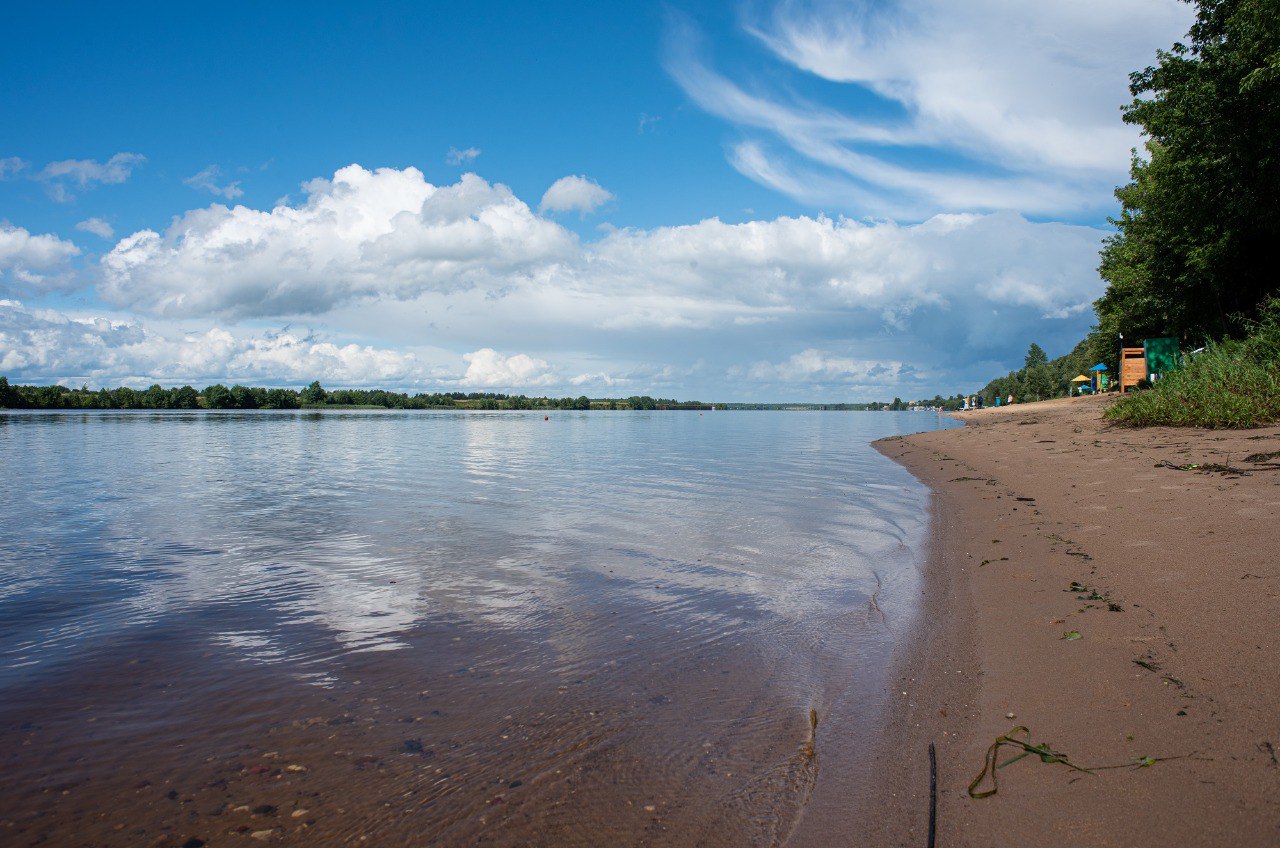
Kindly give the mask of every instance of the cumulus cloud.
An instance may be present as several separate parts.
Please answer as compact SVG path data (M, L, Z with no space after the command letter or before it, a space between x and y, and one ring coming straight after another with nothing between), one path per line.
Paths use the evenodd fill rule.
M58 202L68 202L75 198L72 189L84 190L99 184L121 184L128 180L135 168L147 160L143 155L132 153L117 153L104 163L93 160L62 160L47 164L34 178L44 183L51 198Z
M889 4L813 2L778 3L769 14L746 20L746 30L785 68L851 87L866 105L856 109L831 107L747 78L734 79L713 69L702 57L697 33L687 19L673 15L666 60L668 72L699 107L757 135L730 149L731 163L745 175L800 200L840 197L849 183L860 188L842 206L885 215L880 206L915 208L919 218L931 211L1011 209L1034 213L1071 212L1110 203L1110 190L1128 166L1128 150L1139 142L1136 130L1117 121L1116 109L1128 100L1127 75L1187 31L1192 12L1178 0L1038 4L1009 0L984 0L964 5L937 0L898 0Z
M899 384L908 378L920 378L914 366L898 361L886 361L840 356L810 348L777 363L759 361L744 369L738 368L733 373L743 375L752 380L769 383L808 384L816 382L836 383L860 388Z
M67 287L71 282L69 262L81 252L77 246L52 234L33 234L24 228L0 221L0 293L15 294L21 292L41 293Z
M613 199L614 195L587 177L570 175L559 179L548 188L544 194L539 207L541 211L562 212L575 210L584 215L591 213L607 202Z
M457 166L469 163L473 161L480 156L482 151L475 147L469 147L465 149L459 149L451 146L445 160L449 164Z
M85 381L100 385L160 382L201 384L216 381L263 381L299 384L319 379L340 385L411 385L443 377L439 369L426 367L411 354L355 344L340 345L291 332L247 335L216 327L198 331L156 332L135 319L88 315L69 315L53 309L30 308L15 300L0 300L0 372L20 379Z
M122 239L102 260L101 295L110 303L174 317L273 317L321 313L354 301L404 301L435 294L434 309L475 304L490 315L511 302L523 316L608 330L695 329L797 321L840 313L851 328L909 330L920 311L944 312L981 347L1013 319L1067 317L1084 313L1102 289L1094 270L1101 231L1084 226L1031 222L1017 213L941 214L911 225L806 215L733 224L711 219L683 226L615 230L587 245L557 223L538 217L506 188L469 174L451 186L433 187L416 169L370 171L350 165L330 180L312 181L304 204L265 211L216 205L181 215L164 235L146 229Z
M308 182L302 203L265 210L217 205L180 214L163 234L148 229L123 238L102 258L98 293L107 303L169 319L236 320L324 315L330 325L415 346L429 342L472 353L465 366L476 386L569 385L576 374L636 374L635 387L658 384L637 371L641 364L682 365L671 356L710 357L721 375L733 362L783 361L811 347L838 359L910 363L929 375L973 362L1014 361L1032 337L1050 348L1076 340L1089 324L1089 306L1103 289L1095 270L1103 230L1078 225L1033 222L1015 212L936 214L914 225L811 215L732 223L713 218L681 226L613 229L590 243L536 213L506 188L469 173L453 185L432 186L419 171L349 167L329 179ZM606 366L559 357L558 367L539 371L537 360L485 353L494 338L516 351L547 350L547 339L574 338L579 351L629 351ZM812 384L856 385L813 371ZM738 376L755 380L744 365Z
M559 379L546 361L521 354L506 356L490 348L484 348L462 356L468 367L460 382L464 386L482 388L523 388L554 385Z
M77 223L74 227L78 230L91 233L105 239L111 239L114 235L114 229L108 222L99 217L93 217Z
M1091 228L1060 224L1033 224L1015 213L938 215L914 226L888 222L866 223L840 218L787 217L732 225L713 218L690 226L616 231L593 246L587 267L614 281L614 288L634 293L646 290L695 302L726 303L748 308L732 317L779 317L795 311L832 309L871 314L886 325L900 327L915 310L928 305L968 313L976 301L984 307L1029 307L1044 316L1060 317L1087 309L1101 288L1092 269L1101 233ZM676 301L667 300L668 315L683 313Z
M233 201L244 194L240 186L240 181L231 181L222 186L218 184L221 178L220 168L216 165L210 165L183 181L186 186L206 191Z
M128 236L103 258L100 292L112 304L140 308L164 315L239 317L321 313L346 300L377 296L404 298L429 290L454 290L479 285L510 285L544 273L577 253L577 237L555 224L538 217L506 187L468 173L452 186L434 187L416 168L368 170L354 164L338 171L331 180L316 179L306 184L307 200L297 207L278 206L269 211L216 205L182 214L163 234L147 229Z

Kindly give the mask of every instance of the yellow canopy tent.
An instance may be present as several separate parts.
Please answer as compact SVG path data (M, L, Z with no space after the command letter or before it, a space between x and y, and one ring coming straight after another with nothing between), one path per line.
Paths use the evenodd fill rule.
M1071 383L1076 385L1076 391L1078 395L1083 390L1083 386L1092 382L1090 377L1083 375L1079 375L1070 381Z

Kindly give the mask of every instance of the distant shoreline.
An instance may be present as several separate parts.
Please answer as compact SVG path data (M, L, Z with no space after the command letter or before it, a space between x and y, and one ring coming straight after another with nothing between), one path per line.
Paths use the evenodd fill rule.
M959 404L959 396L945 400L939 396L932 401L903 402L899 397L890 402L843 403L771 402L708 402L637 395L620 398L558 397L488 392L439 392L410 394L379 389L324 389L318 381L302 389L213 384L200 391L190 385L164 387L156 383L143 391L124 386L111 389L70 388L59 384L33 385L11 385L6 377L0 375L0 409L361 409L519 410L607 410L611 411L654 410L716 411L721 410L850 411L896 411L935 412L939 410L929 404Z

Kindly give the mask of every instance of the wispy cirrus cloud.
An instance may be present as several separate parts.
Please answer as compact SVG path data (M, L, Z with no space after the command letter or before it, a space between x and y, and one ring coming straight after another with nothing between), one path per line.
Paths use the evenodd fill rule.
M215 164L211 164L193 175L183 180L184 184L192 188L205 191L228 200L233 200L243 195L244 191L240 188L241 180L228 181L220 185L222 178L221 169Z
M5 157L0 159L0 180L10 179L22 172L26 171L29 167L27 162L19 157Z
M470 147L463 149L451 147L446 156L446 162L451 165L458 166L464 165L474 161L480 156L482 151L475 147Z
M114 229L109 222L99 217L93 217L79 222L74 226L77 230L90 233L98 236L104 239L111 239L114 235Z
M146 162L146 157L136 153L117 153L105 162L89 159L80 160L72 159L51 162L31 177L43 183L49 196L56 202L63 203L73 201L77 191L90 189L98 185L122 184L128 180L135 169Z
M749 137L730 146L729 161L744 175L801 201L831 204L874 216L899 214L919 218L935 211L981 211L1009 209L1031 214L1078 214L1110 203L1110 189L1123 175L1138 134L1118 121L1117 108L1128 99L1127 73L1148 63L1156 51L1185 33L1192 14L1177 0L1032 4L1011 0L985 0L964 6L939 0L839 3L818 1L777 3L769 12L744 18L743 27L781 70L846 86L861 95L864 107L830 106L743 72L735 78L712 68L695 26L678 14L670 17L665 64L669 73L699 107L742 129Z

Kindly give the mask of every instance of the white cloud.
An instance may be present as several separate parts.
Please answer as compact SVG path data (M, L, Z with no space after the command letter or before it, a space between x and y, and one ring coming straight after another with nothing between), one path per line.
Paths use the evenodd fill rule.
M563 212L575 210L584 215L593 212L601 206L614 198L614 195L587 177L570 175L559 179L548 188L544 194L539 207L541 211Z
M1094 270L1101 231L1089 227L1028 221L1015 213L938 215L914 225L802 216L729 224L713 218L685 226L613 230L596 242L582 245L570 231L537 216L506 188L469 174L452 186L433 187L415 169L368 171L351 165L327 180L309 182L305 204L266 211L216 205L181 215L164 235L147 230L124 238L103 258L100 294L110 303L177 317L272 317L323 313L348 302L399 302L434 296L422 309L449 310L455 323L467 309L477 329L510 306L512 322L608 330L738 328L842 314L847 325L869 331L910 329L912 315L924 308L949 312L960 328L990 327L992 310L1021 309L1027 316L1060 318L1084 312L1102 288ZM987 340L986 330L971 335L979 347Z
M506 356L490 348L484 348L462 356L467 363L467 370L459 382L462 386L480 388L523 388L554 385L560 380L547 362L521 354Z
M53 234L32 234L24 228L0 221L0 293L43 292L66 287L71 283L69 261L81 252L76 245Z
M586 244L561 225L540 217L506 188L468 174L452 185L431 186L416 169L370 171L351 165L328 180L311 181L301 204L264 210L216 205L186 212L163 234L147 230L125 237L102 259L98 294L108 303L168 319L235 320L323 315L333 331L415 348L428 343L443 351L472 351L475 360L441 375L457 382L465 369L476 386L572 386L575 375L608 375L640 390L708 378L681 373L682 357L711 359L709 373L722 373L734 363L787 360L795 351L813 348L838 359L907 363L929 375L979 361L1015 360L1032 337L1049 347L1071 343L1087 328L1089 305L1102 291L1095 269L1102 231L1088 226L1032 222L1014 212L934 215L915 225L803 216L733 223L710 219L682 226L614 230ZM557 367L539 370L537 360L483 353L498 338L507 350L553 352L567 340L595 356L556 352ZM827 373L813 373L812 384L850 386ZM674 377L657 376L662 366L675 366Z
M344 301L373 296L408 297L429 290L454 290L479 285L509 285L546 272L563 259L571 259L577 252L576 237L556 224L540 219L506 187L468 173L452 186L434 187L416 168L367 170L354 164L338 171L332 180L314 180L304 186L308 199L297 207L279 206L269 211L217 205L180 215L163 235L147 229L122 239L102 261L104 278L99 291L109 302L176 316L226 315L234 317L321 313Z
M77 223L74 227L78 230L91 233L105 239L111 239L114 235L114 229L108 222L99 217L93 217Z
M82 190L92 187L96 184L122 184L131 176L133 169L147 160L143 155L131 153L117 153L104 163L93 160L63 160L47 164L34 178L43 182L50 196L57 202L67 202L73 199L71 187Z
M465 149L459 149L451 146L445 160L449 164L457 166L469 163L473 161L480 156L482 151L475 147L469 147Z
M860 386L896 385L908 377L915 376L915 368L901 361L884 361L837 356L810 347L780 363L761 361L738 371L753 380L770 383L806 384L816 382L830 382Z
M232 200L243 195L243 191L240 187L240 181L231 181L223 185L218 185L222 173L216 164L212 164L183 181L186 186L207 191L217 196Z
M8 157L4 158L0 158L0 180L8 179L27 169L28 165L25 161L17 157Z
M100 385L190 382L197 385L218 381L301 384L318 378L333 385L412 385L446 380L448 373L420 363L413 354L352 344L340 345L290 332L248 335L217 327L196 331L157 332L134 319L94 315L69 315L56 310L31 308L13 300L0 300L0 372L23 379L85 381Z
M699 55L696 33L685 19L673 17L666 65L671 75L700 107L747 130L767 133L785 147L781 153L752 138L731 148L731 163L745 175L805 202L847 199L839 206L885 215L882 206L917 209L916 218L935 210L1013 209L1028 212L1076 212L1110 203L1110 188L1123 176L1138 133L1118 120L1117 107L1128 101L1127 74L1152 62L1157 48L1166 47L1186 31L1193 13L1179 0L1096 0L1067 4L1042 4L1003 0L958 4L937 0L903 0L878 7L866 2L837 4L819 1L778 4L771 15L747 22L747 28L775 58L797 70L863 90L866 107L837 109L714 72Z

